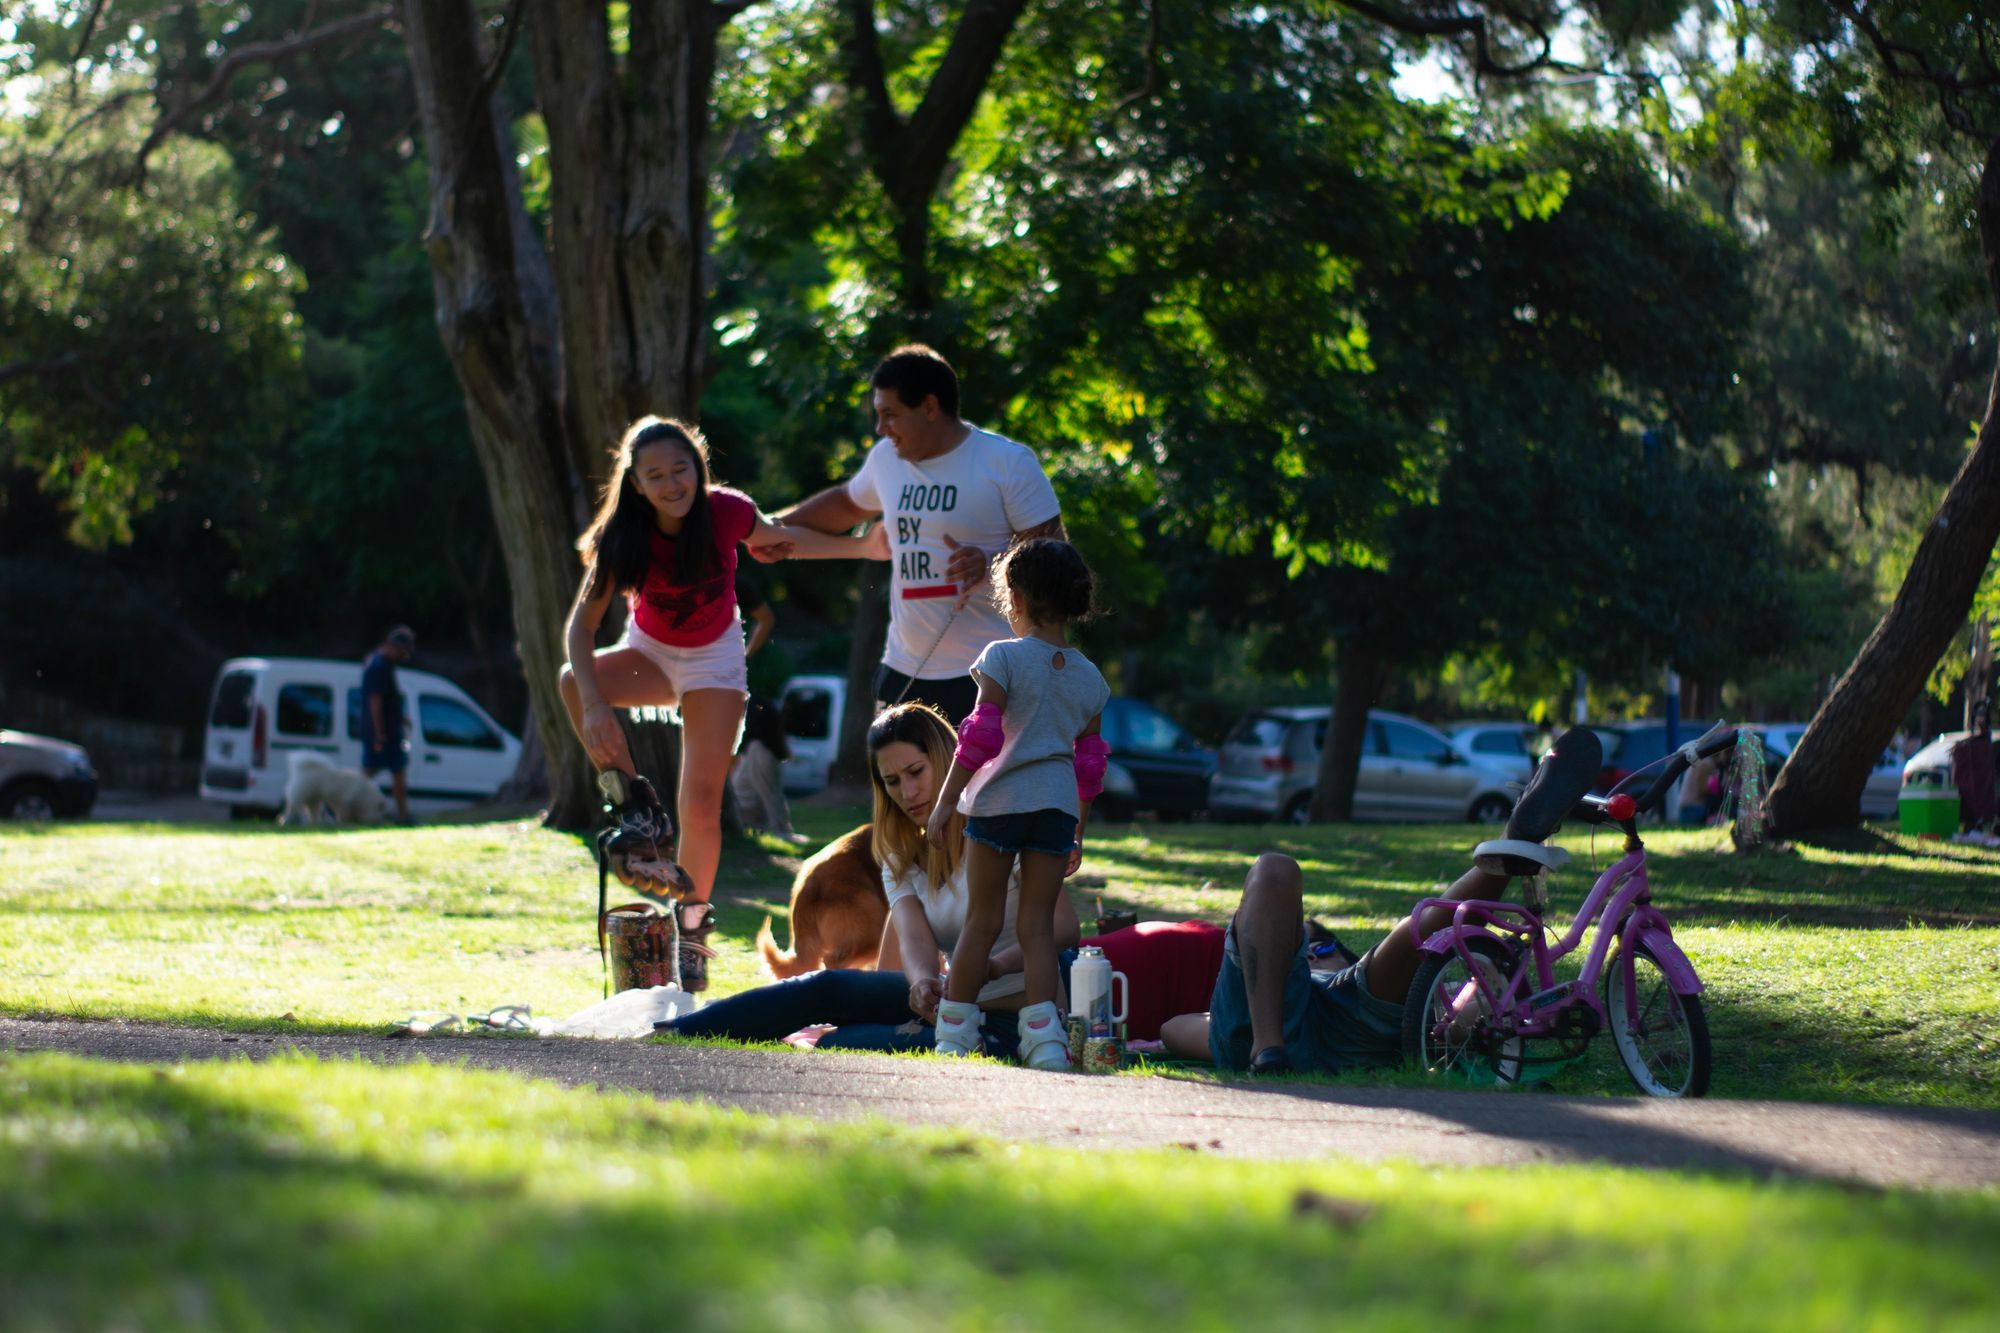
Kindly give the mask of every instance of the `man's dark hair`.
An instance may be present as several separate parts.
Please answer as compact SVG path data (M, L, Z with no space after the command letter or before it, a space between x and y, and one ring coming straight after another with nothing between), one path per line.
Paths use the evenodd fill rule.
M959 389L957 376L947 361L932 348L921 344L907 344L896 349L875 368L870 381L871 389L893 391L906 406L920 407L926 396L934 395L941 410L947 415L955 418L959 416Z

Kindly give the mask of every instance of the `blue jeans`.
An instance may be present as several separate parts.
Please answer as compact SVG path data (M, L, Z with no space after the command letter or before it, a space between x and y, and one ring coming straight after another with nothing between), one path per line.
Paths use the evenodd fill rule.
M814 1024L833 1024L837 1029L820 1040L819 1048L887 1051L930 1050L936 1045L933 1027L917 1023L909 1007L909 983L901 971L832 969L817 971L733 995L703 1006L692 1014L656 1025L656 1031L687 1037L718 1037L747 1041L774 1041ZM1019 1048L1016 1016L1009 1011L987 1014L984 1029L988 1054L1010 1056Z

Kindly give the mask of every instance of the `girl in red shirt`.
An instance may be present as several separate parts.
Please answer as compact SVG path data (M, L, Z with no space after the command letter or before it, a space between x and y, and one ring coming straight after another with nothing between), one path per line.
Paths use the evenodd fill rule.
M600 772L600 783L621 824L610 843L610 862L622 881L653 900L682 900L683 984L692 991L705 988L709 900L719 859L721 798L747 699L744 640L733 588L739 542L754 547L790 543L796 556L888 558L880 529L867 538L841 537L773 525L742 492L712 485L707 441L690 425L649 415L627 428L595 518L579 543L587 571L566 626L567 663L558 684L576 732ZM672 828L649 781L637 774L615 708L674 707L682 728L679 864L673 864ZM612 648L594 649L595 634L615 594L624 594L632 610L624 640Z

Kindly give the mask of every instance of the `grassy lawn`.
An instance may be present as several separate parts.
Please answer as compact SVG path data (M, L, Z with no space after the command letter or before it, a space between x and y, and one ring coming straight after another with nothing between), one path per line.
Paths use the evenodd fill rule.
M1596 1167L1483 1170L1241 1162L1182 1152L1069 1153L875 1124L816 1126L464 1070L289 1061L149 1067L0 1052L0 1327L681 1327L726 1328L1284 1327L1365 1320L1400 1329L1474 1317L1490 1326L1986 1328L1996 1317L1987 1261L2000 1242L2000 1192L1888 1191ZM134 1017L249 1027L377 1028L411 1012L524 1002L562 1016L598 998L594 873L582 841L519 821L389 830L290 832L247 826L61 826L0 832L0 1014ZM1871 835L1735 858L1711 834L1674 832L1653 838L1655 891L1709 985L1719 1094L2000 1106L2000 854ZM1133 825L1099 829L1073 894L1087 923L1099 898L1158 917L1227 916L1251 852L1277 846L1306 864L1311 909L1363 946L1400 917L1418 891L1459 871L1476 831L1466 827L1288 829ZM715 994L760 980L750 941L765 909L784 906L797 849L769 839L726 848ZM1546 1085L1563 1092L1629 1091L1606 1043ZM800 809L815 845L859 821L857 808ZM1557 903L1579 901L1591 876L1580 866L1556 881ZM1585 866L1616 848L1569 841Z
M1166 1152L1076 1154L875 1125L821 1127L441 1068L381 1068L303 1059L152 1069L41 1055L0 1058L0 1328L295 1328L1175 1328L1499 1326L1990 1329L2000 1216L1992 1193L1864 1192L1817 1184L1557 1167L1500 1171L1245 1162Z
M16 1015L119 1016L256 1027L376 1028L420 1010L470 1011L515 1002L561 1017L598 999L594 870L582 841L522 821L357 831L280 831L269 826L81 824L0 829L0 1012ZM2000 1108L2000 853L1870 832L1738 858L1724 851L1720 832L1672 830L1651 836L1654 891L1704 979L1717 1050L1715 1094ZM1251 853L1275 846L1306 866L1310 908L1361 947L1388 928L1423 888L1458 873L1477 831L1467 826L1289 828L1138 824L1098 829L1073 894L1087 924L1101 898L1153 917L1227 918ZM798 849L768 839L733 841L724 852L713 995L757 984L763 974L749 943L765 910L782 914ZM1629 1091L1606 1041L1550 1083L1558 1092ZM1576 863L1554 883L1556 903L1578 903L1615 840L1567 837ZM815 845L861 821L860 808L804 806L797 813Z

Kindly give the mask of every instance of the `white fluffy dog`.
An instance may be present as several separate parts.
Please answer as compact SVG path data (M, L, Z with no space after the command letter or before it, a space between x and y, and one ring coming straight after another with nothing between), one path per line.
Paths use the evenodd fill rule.
M338 768L322 755L312 751L294 751L290 756L290 774L285 793L285 805L279 821L282 825L322 823L322 811L340 824L381 822L386 816L387 798L373 780L356 770Z

